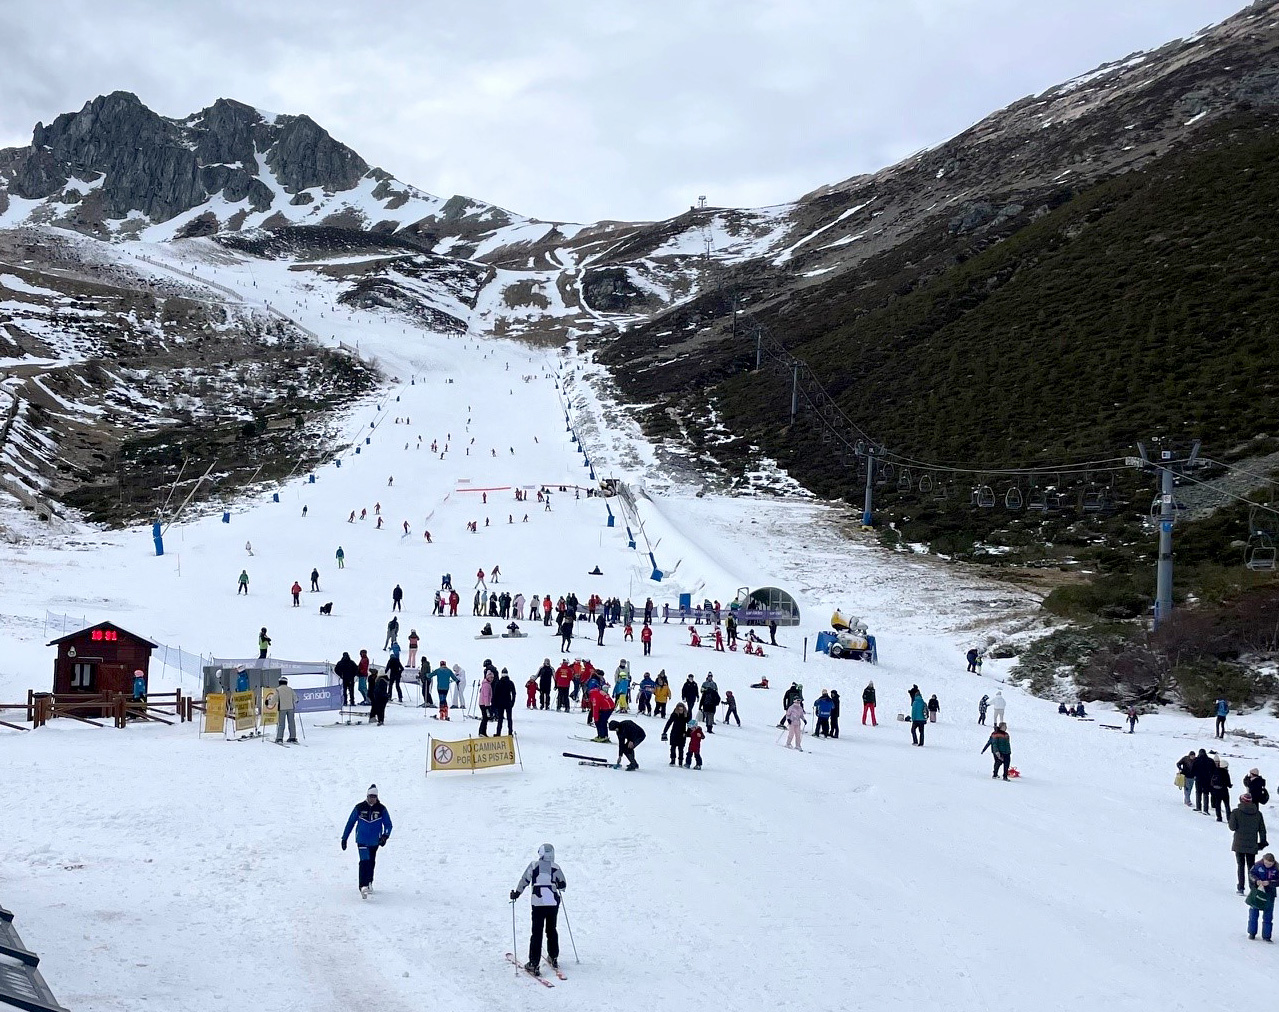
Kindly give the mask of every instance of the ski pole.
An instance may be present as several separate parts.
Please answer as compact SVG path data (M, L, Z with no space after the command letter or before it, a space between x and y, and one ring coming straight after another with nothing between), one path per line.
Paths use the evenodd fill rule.
M561 908L564 910L566 926L572 947L574 952L575 962L580 964L580 959L578 955L572 933L566 905L561 896Z
M516 926L515 901L513 898L510 903L512 914L512 956L517 955Z

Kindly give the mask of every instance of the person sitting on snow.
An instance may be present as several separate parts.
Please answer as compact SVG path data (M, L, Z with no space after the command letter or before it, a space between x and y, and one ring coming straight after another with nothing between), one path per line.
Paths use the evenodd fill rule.
M483 636L490 636L494 635L492 631L492 627L490 623L486 623L482 628L480 635Z

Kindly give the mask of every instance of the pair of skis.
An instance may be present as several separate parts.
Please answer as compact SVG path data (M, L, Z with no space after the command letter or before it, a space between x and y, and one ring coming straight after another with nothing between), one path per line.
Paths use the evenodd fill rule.
M507 952L505 958L528 976L549 988L556 986L551 981L540 975L532 973L513 953ZM557 978L561 981L566 981L567 977L559 967L551 967Z

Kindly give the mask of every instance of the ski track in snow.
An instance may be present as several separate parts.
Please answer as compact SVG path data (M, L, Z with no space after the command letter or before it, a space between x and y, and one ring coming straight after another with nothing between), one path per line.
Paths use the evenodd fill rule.
M245 657L265 623L280 657L316 660L367 647L377 663L394 584L405 587L402 637L415 627L431 660L460 661L473 681L489 656L521 685L558 643L542 625L527 639L477 644L478 618L432 619L429 600L442 572L451 572L468 614L475 569L499 564L510 592L652 597L659 605L685 591L727 602L741 585L777 584L797 594L805 620L762 659L689 648L685 629L657 622L651 660L611 629L602 648L583 635L573 651L611 672L625 656L636 670L714 676L737 696L744 727L718 728L705 742L703 772L670 769L654 720L635 775L583 768L561 751L614 756L614 750L571 739L585 730L581 717L515 710L524 769L424 778L427 735L475 733L475 721L427 721L421 709L391 704L386 727L332 726L330 714L305 715L305 747L198 736L193 725L100 730L64 721L28 735L0 730L11 784L23 786L0 835L0 891L60 1001L79 1012L172 1008L201 1012L249 1006L316 1009L540 1009L567 998L573 1007L681 1009L712 994L726 1009L869 1009L1217 1009L1224 970L1239 993L1265 994L1274 968L1244 937L1245 907L1234 895L1228 832L1184 807L1171 783L1177 756L1212 739L1209 723L1173 713L1144 717L1135 736L1074 720L1044 702L1005 687L1018 783L991 782L975 702L1000 685L1010 662L988 661L981 679L964 673L963 650L980 635L1022 624L1035 602L1013 589L844 537L841 510L803 498L699 497L653 473L657 457L633 426L602 424L591 429L598 469L650 487L638 507L670 581L650 581L648 557L627 548L624 527L606 528L604 501L554 494L552 513L494 492L485 506L467 487L587 481L552 378L573 360L504 342L424 334L393 315L336 311L325 279L275 263L198 260L198 274L379 359L389 392L352 407L342 459L284 485L247 494L228 523L193 513L168 530L165 557L154 557L149 532L46 532L38 543L6 547L0 699L49 686L44 609L106 619L190 652ZM549 991L511 971L509 891L541 842L552 841L569 880L567 911L582 962L577 965L561 918L562 953L570 979ZM841 691L843 737L790 752L778 745L781 692L790 681ZM358 898L355 851L337 847L347 813L375 781L396 825L369 901ZM836 604L864 618L879 640L880 666L803 654ZM940 697L943 715L919 750L897 719L912 683ZM1235 779L1279 752L1228 740ZM315 565L324 589L291 609L287 587ZM861 688L875 678L880 726L859 724ZM596 411L601 399L576 384L570 411ZM195 682L153 665L153 689ZM1258 715L1233 722L1275 736L1276 720ZM516 949L527 949L528 901L519 904ZM235 597L240 568L250 571L251 595ZM453 434L443 462L425 445ZM184 244L184 270L196 264L199 245ZM387 529L373 530L374 502L381 501ZM173 262L174 250L156 245L145 252ZM747 687L766 673L773 690Z

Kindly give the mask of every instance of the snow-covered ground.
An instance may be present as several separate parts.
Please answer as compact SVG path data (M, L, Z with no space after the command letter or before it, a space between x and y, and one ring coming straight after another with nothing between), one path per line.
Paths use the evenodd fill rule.
M1226 829L1183 808L1172 765L1190 746L1212 745L1210 723L1174 714L1145 717L1134 735L1063 717L1049 704L1005 687L1018 782L991 782L975 705L1005 677L1006 662L988 662L982 678L964 673L966 646L1024 623L1034 601L923 559L888 554L839 533L839 512L805 499L702 498L664 483L635 429L590 427L601 469L655 489L638 505L659 566L674 576L654 583L648 555L628 548L624 527L607 527L604 500L556 493L552 511L514 500L510 487L586 483L588 474L563 418L590 405L558 389L573 362L509 343L425 334L391 318L333 310L319 279L255 262L252 268L201 263L199 274L292 314L326 339L360 344L395 380L386 395L351 409L351 448L314 475L247 499L224 525L218 515L185 518L167 532L165 557L154 556L149 530L59 533L42 544L5 548L0 702L49 686L52 660L45 610L108 620L191 652L246 657L267 625L277 658L328 659L366 647L378 663L394 584L406 591L401 640L415 627L428 657L460 662L473 679L489 656L521 686L559 643L540 625L529 639L479 643L469 605L475 570L499 565L511 593L590 594L673 603L681 590L727 602L740 586L781 585L798 597L805 619L762 658L690 649L683 629L658 622L651 659L611 629L602 648L583 635L573 650L611 672L620 659L678 682L709 672L738 698L743 727L716 727L700 773L669 768L654 720L635 775L580 766L561 752L613 753L572 737L587 733L579 717L516 708L523 769L424 777L428 736L476 733L471 720L444 725L392 703L386 727L331 726L328 714L307 718L305 748L200 736L195 725L101 730L64 721L32 733L0 731L11 794L0 840L0 894L62 1003L79 1012L128 1010L520 1008L681 1009L713 1002L729 1009L1212 1009L1269 992L1277 954L1246 941ZM549 991L512 970L509 890L544 841L553 842L568 878L567 911L581 964L560 922L568 980ZM345 817L375 782L396 824L370 901L358 898L354 852L337 847ZM787 752L778 742L781 691L792 681L841 691L843 736ZM879 639L880 666L803 654L836 605L864 617ZM941 700L942 716L918 750L899 721L912 682ZM1279 752L1231 740L1224 746L1237 780ZM431 592L451 572L467 617L431 618ZM880 697L878 728L859 724L861 690L873 677ZM287 588L315 567L323 589L292 609ZM516 906L517 953L528 945L527 900ZM1239 723L1274 735L1275 720L1257 715ZM251 594L235 596L241 568L251 575ZM748 688L766 674L772 690Z

